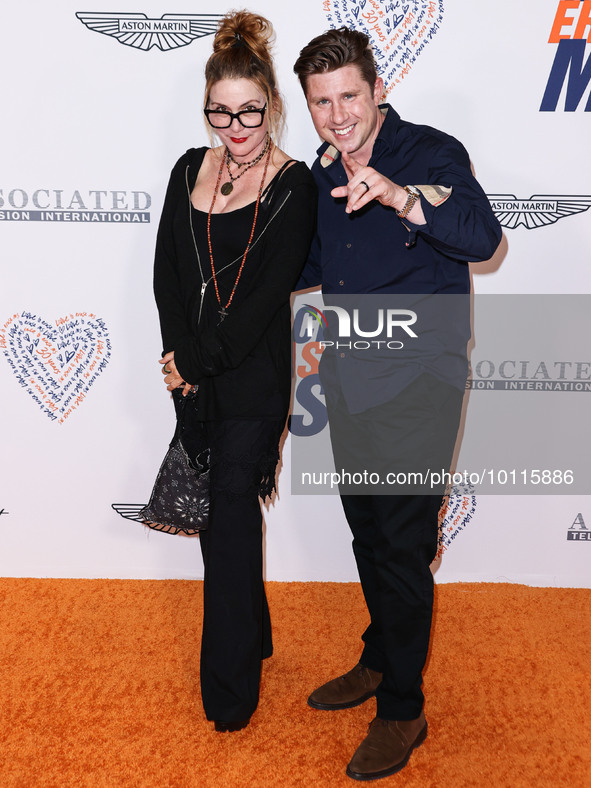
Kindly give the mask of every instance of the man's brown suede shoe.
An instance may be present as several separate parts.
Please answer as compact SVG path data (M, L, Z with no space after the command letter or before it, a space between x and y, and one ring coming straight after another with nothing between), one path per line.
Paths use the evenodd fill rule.
M308 704L315 709L326 710L337 710L351 708L359 705L374 695L382 679L382 674L365 667L359 662L354 668L344 675L330 681L315 690L308 698Z
M419 746L425 739L427 735L427 725L423 711L417 719L408 721L394 721L386 720L376 717L370 725L368 734L358 748L347 767L346 772L349 777L359 780L373 780L391 775L402 769L408 761L413 749Z

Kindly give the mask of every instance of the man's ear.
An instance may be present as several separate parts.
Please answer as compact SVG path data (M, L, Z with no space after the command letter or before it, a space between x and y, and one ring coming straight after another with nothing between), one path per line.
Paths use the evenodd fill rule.
M378 77L376 80L373 91L374 104L379 105L382 101L384 90L384 83L382 78Z

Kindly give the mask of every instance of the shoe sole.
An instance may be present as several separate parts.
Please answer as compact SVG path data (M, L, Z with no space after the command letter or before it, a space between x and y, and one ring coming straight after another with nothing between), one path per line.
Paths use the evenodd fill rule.
M214 726L215 731L219 733L237 732L247 727L250 721L249 719L244 721L229 722L221 721L215 721Z
M351 771L347 765L346 773L348 777L360 781L370 781L386 777L395 774L404 768L407 764L412 752L424 742L427 736L427 723L425 725L409 749L404 759L400 762L392 767L372 773L360 773Z
M328 711L349 709L360 705L372 697L376 695L375 690L351 701L346 703L332 704L320 703L308 698L307 702L309 706L315 709Z

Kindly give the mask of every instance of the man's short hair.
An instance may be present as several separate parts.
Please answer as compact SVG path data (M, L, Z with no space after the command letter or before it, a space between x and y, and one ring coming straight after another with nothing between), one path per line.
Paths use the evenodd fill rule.
M301 50L300 54L294 66L294 70L306 95L307 78L315 74L331 72L348 65L354 65L358 67L362 77L369 85L372 91L378 76L374 57L369 38L366 34L343 26L338 29L331 29L315 38Z

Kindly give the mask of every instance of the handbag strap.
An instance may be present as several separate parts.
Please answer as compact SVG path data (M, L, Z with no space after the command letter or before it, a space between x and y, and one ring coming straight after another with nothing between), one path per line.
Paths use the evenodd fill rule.
M190 394L183 396L181 392L179 395L175 396L175 391L182 391L181 387L173 391L173 397L177 400L180 396L180 401L177 406L177 416L175 432L172 438L171 443L179 439L183 431L185 422L185 416L187 405L187 401L190 397L192 400L195 396Z

